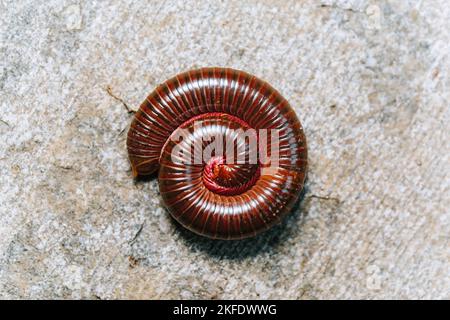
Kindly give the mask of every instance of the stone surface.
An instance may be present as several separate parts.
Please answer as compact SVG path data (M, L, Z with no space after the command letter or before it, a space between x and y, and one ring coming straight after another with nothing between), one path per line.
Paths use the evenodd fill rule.
M96 299L129 298L292 298L450 298L449 136L450 60L450 8L445 0L401 1L338 0L316 1L154 1L150 4L139 1L0 1L0 176L0 298L79 298ZM156 180L133 182L125 148L126 131L131 119L121 102L108 94L107 88L134 110L157 84L179 72L199 66L228 66L248 71L270 82L291 102L304 125L309 145L309 174L303 201L283 224L254 239L235 242L210 241L194 235L173 223L161 203Z

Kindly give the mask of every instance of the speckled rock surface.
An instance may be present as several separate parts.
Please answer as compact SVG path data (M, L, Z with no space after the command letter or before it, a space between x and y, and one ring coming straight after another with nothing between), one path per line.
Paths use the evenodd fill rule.
M24 298L149 299L172 298L450 298L450 228L449 205L450 137L448 126L450 119L450 8L446 0L400 1L339 0L317 1L154 1L150 4L139 1L0 1L0 176L0 298ZM176 225L162 206L156 180L133 182L125 148L126 130L131 120L122 103L108 94L107 88L134 110L157 84L179 72L199 66L226 66L243 69L264 79L280 90L295 108L308 136L310 168L303 201L283 224L254 239L236 242L210 241L194 235Z

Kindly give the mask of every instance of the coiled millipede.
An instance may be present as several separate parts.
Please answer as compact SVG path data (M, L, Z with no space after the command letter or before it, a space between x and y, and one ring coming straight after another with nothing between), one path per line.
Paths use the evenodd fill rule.
M306 139L301 125L294 111L283 97L267 83L245 72L227 68L204 68L179 74L160 85L146 98L135 115L128 133L127 146L134 177L149 175L158 171L159 186L162 198L170 213L181 225L200 235L218 239L240 239L253 236L279 222L292 208L298 199L305 180L307 161ZM208 141L224 142L226 151L232 154L231 159L218 149L208 147ZM251 155L257 148L256 163ZM211 156L202 158L208 149ZM268 142L269 136L278 138ZM256 139L256 147L250 143ZM261 133L266 132L264 141ZM261 149L267 157L262 157ZM233 141L230 148L229 141Z

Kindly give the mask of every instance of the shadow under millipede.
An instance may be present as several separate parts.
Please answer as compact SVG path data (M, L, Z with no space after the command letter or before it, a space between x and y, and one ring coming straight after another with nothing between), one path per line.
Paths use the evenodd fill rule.
M150 175L144 176L139 176L135 178L134 179L134 185L139 185L144 184L151 181L156 180L157 180L158 176L158 173L156 172Z

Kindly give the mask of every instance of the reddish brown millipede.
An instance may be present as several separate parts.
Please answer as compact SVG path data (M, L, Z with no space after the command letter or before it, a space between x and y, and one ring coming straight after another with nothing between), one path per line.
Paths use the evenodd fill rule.
M294 111L280 94L267 83L245 72L227 68L203 68L179 74L160 85L146 98L135 115L128 133L127 144L129 156L134 176L148 175L158 171L159 184L162 197L171 215L185 227L197 233L211 238L226 239L239 239L255 235L277 223L290 211L297 200L304 183L307 161L306 141L302 127ZM278 130L277 151L279 159L275 168L272 163L257 162L233 163L219 153L202 162L181 163L174 161L173 155L179 143L198 142L205 149L205 135L227 139L231 132L262 129ZM184 129L183 141L174 140L174 133ZM250 152L247 143L250 138L237 142L245 145L245 153ZM258 130L257 137L258 147L263 143ZM274 153L274 147L269 145L270 153ZM196 126L203 128L196 131Z

